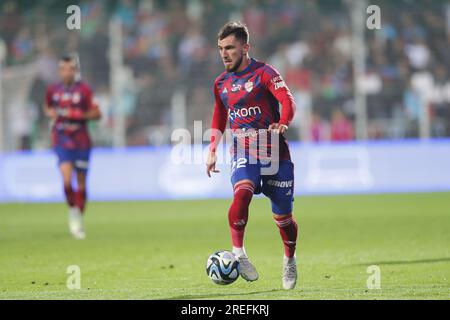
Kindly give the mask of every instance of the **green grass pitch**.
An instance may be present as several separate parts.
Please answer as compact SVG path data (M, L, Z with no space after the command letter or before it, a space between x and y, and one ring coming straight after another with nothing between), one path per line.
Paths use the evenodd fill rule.
M450 299L450 193L431 193L426 194L405 194L301 197L295 198L295 215L300 228L298 250L299 281L295 290L283 292L281 284L282 245L278 231L272 219L268 199L255 197L251 205L246 237L247 252L260 273L260 279L252 284L240 279L228 286L215 285L206 277L205 266L208 255L217 249L230 248L227 211L230 200L89 203L86 219L87 240L75 241L68 235L65 204L0 204L0 299ZM81 272L81 290L70 290L66 287L68 265L79 265ZM381 289L367 289L367 268L376 264L381 270Z

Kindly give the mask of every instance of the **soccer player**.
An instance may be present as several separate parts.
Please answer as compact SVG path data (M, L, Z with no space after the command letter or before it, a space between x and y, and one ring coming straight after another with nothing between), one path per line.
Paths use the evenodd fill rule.
M291 160L288 146L284 135L295 112L295 103L293 97L281 76L273 67L249 56L249 34L246 25L240 22L229 22L222 27L218 35L218 48L226 70L216 78L214 85L215 102L212 123L212 131L208 157L206 165L207 176L211 177L211 172L219 172L216 168L217 157L216 152L217 146L226 126L228 119L233 139L231 177L234 193L234 197L228 213L233 250L240 263L240 275L248 281L258 280L258 272L247 256L243 243L245 226L247 225L249 205L254 194L264 193L270 200L274 219L279 229L284 246L282 285L285 290L294 289L297 279L296 254L297 225L292 215L294 179L294 166ZM275 171L263 171L271 166L277 167ZM279 109L281 103L281 114Z
M64 56L59 61L59 74L61 81L48 87L44 107L44 113L52 120L52 130L51 135L52 145L58 158L59 168L63 178L65 198L69 208L69 228L72 235L77 239L85 239L85 234L83 223L83 215L86 203L86 176L88 170L91 142L87 126L88 120L98 120L101 116L98 106L93 101L93 93L89 86L79 79L79 66L76 58L69 56ZM72 177L76 172L77 190L72 184Z

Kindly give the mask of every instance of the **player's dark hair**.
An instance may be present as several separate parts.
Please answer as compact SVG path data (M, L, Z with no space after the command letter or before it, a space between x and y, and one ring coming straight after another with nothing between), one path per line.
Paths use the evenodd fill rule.
M234 35L236 39L241 41L244 43L248 43L249 41L249 32L247 26L243 23L239 21L232 21L227 23L226 23L220 30L218 34L218 40L222 40L230 35Z
M64 55L60 57L60 61L65 62L74 62L75 60L72 56L68 55Z
M75 67L78 68L79 68L79 63L78 58L69 54L64 54L66 55L61 56L59 60L60 62L73 63L74 63Z

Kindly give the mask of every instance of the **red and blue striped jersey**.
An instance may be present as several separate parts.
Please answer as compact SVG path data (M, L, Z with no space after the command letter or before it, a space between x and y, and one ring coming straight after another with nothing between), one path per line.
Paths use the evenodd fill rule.
M74 113L86 112L94 108L92 91L87 83L80 81L76 81L72 85L68 86L61 82L48 87L46 97L47 106L56 110L58 116L52 127L52 146L56 148L85 150L91 148L91 141L87 126L87 120L72 118L70 115Z
M263 62L258 61L252 58L249 65L243 70L239 72L224 72L215 79L214 88L215 103L211 129L219 129L223 134L228 120L235 144L239 144L250 154L256 150L249 150L250 146L256 142L251 140L258 139L259 148L264 145L270 150L279 149L279 160L290 160L288 144L284 136L280 134L278 146L272 144L267 130L270 124L275 123L283 124L288 126L293 117L295 110L295 103L291 92L278 72L271 66ZM219 141L212 132L210 149L215 150ZM264 139L258 138L260 132L266 132ZM257 158L261 158L261 154L254 154ZM235 153L237 148L232 148ZM280 114L280 103L282 108Z

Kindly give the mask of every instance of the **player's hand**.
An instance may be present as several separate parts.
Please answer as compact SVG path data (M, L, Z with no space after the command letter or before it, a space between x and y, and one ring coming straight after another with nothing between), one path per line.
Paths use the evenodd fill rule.
M217 173L221 172L215 168L217 157L215 153L213 152L209 152L206 164L207 167L206 172L209 178L210 176L211 178L211 172Z
M270 123L268 130L269 132L273 132L277 134L283 134L287 131L288 127L288 126L282 124L276 123L272 123L271 125Z
M46 115L53 121L55 121L57 119L58 115L57 111L53 108L47 108L45 111Z

